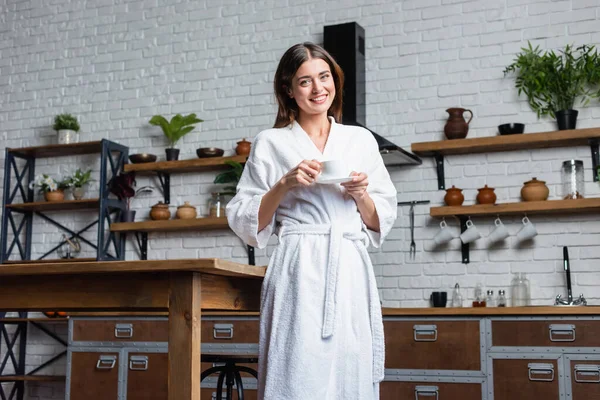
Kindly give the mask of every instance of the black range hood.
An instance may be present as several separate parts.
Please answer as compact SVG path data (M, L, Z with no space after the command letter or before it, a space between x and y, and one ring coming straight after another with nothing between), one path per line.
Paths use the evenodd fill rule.
M324 48L333 56L344 72L345 80L343 91L343 112L342 123L350 125L356 125L366 128L373 134L377 141L381 155L386 166L406 165L417 165L423 163L419 157L403 149L369 129L366 125L366 95L365 38L365 30L355 22L324 26Z

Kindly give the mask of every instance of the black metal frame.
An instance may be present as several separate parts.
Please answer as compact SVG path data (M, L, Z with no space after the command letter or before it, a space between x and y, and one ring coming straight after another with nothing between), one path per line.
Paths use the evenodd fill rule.
M470 248L469 243L462 243L462 240L461 242L462 263L467 264L471 263L470 262ZM467 229L467 222L469 219L469 217L463 216L459 216L460 223L461 229L461 234L465 232Z
M128 157L128 148L103 138L100 153L101 159L99 196L100 200L98 219L80 230L75 232L41 212L14 210L5 206L14 203L17 194L21 193L21 202L26 203L34 201L34 191L28 187L28 183L35 179L35 156L26 155L6 149L3 203L4 214L2 220L0 247L0 264L9 259L16 246L21 260L31 260L31 252L33 218L34 214L42 218L70 235L70 239L77 239L93 247L97 252L96 257L97 261L110 260L123 260L125 255L125 238L110 231L111 214L115 214L115 218L120 217L120 211L127 209L124 201L108 199L109 191L108 185L109 179L120 173ZM82 237L81 234L93 227L97 223L97 245ZM38 258L43 259L55 251L67 241L63 240L51 250ZM25 164L21 170L17 164L17 159L25 159ZM15 214L21 214L22 218L20 222L15 221ZM10 243L8 239L9 227L13 237ZM13 171L15 176L14 188L12 188L12 175ZM114 254L109 252L112 244ZM27 175L27 182L22 181ZM21 240L24 235L24 244Z

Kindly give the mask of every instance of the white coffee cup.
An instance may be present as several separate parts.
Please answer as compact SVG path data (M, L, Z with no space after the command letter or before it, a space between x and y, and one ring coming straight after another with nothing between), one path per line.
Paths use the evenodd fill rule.
M434 242L436 245L440 245L446 243L450 241L455 237L453 233L450 228L447 228L447 224L445 220L440 221L440 231L436 234L434 238Z
M523 226L517 234L516 236L519 241L523 241L531 239L537 235L537 231L533 224L529 221L528 217L525 216L522 220Z
M327 160L321 162L321 172L320 174L323 179L328 178L337 178L348 177L349 173L348 168L346 164L343 160Z
M510 235L508 230L505 225L501 222L500 218L496 218L494 221L495 227L492 231L488 236L489 241L492 242L496 242L501 241L505 239Z
M466 244L470 243L482 237L480 233L474 225L472 221L470 219L466 221L466 224L467 228L460 236L460 238L463 243Z

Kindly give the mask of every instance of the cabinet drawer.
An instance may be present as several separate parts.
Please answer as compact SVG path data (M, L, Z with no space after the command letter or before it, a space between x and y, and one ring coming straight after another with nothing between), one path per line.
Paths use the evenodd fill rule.
M68 400L87 400L118 399L119 373L119 352L73 352L71 355L71 371L69 393Z
M445 370L462 370L477 371L481 370L480 325L479 320L447 321L442 320L436 321L389 321L384 321L386 349L385 367L393 369L422 369Z
M92 320L84 319L80 320L74 319L72 323L72 342L168 342L168 320L137 320L133 319L113 320Z
M401 399L430 400L482 400L482 385L478 383L451 383L429 382L415 382L385 381L380 383L380 400L397 400Z
M164 400L168 398L168 353L139 353L129 352L127 358L126 372L127 378L127 400Z
M203 320L201 326L201 340L203 344L208 343L219 343L223 344L230 343L240 343L257 344L259 341L259 319L220 319L218 320Z
M580 320L514 321L492 320L492 346L539 347L600 347L600 335L597 334L600 330L600 321L594 320Z
M600 399L600 359L592 361L590 360L570 360L571 388L571 398L574 400L596 400Z
M558 400L560 396L559 387L559 382L558 364L557 360L539 359L493 359L493 380L494 400L534 399L553 400Z

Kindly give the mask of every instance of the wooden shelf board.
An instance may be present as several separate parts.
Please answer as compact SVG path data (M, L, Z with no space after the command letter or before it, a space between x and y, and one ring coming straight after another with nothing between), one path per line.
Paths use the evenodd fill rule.
M144 232L158 232L181 231L196 231L218 229L228 229L229 227L226 217L204 217L206 218L184 219L180 219L153 221L147 221L120 223L114 223L110 226L111 231L122 232L129 232L133 231Z
M531 214L554 213L567 213L586 212L596 210L600 210L600 198L590 198L586 199L558 200L552 200L529 202L521 202L498 204L493 205L481 204L466 206L456 206L430 207L430 216L435 217L458 216L505 215L514 215L526 213Z
M85 262L96 261L96 258L73 258L69 259L53 259L31 260L7 260L2 263L5 264L36 264L51 263L55 263L59 262L64 263Z
M66 376L37 375L0 375L0 382L28 381L47 382L51 382L56 381L58 382L66 380Z
M245 163L247 159L247 156L231 156L229 157L221 157L201 158L184 160L170 161L162 161L150 163L143 163L135 164L129 163L124 165L124 171L127 172L135 171L137 173L163 172L167 173L180 172L189 172L208 171L218 169L229 168L225 161L236 161L241 163Z
M581 129L510 135L501 135L489 137L472 138L412 143L411 148L412 152L419 156L450 155L469 154L518 150L525 150L543 148L578 146L588 145L590 139L600 139L600 128L587 128Z
M87 142L67 144L55 144L40 146L20 148L12 148L6 149L12 153L27 156L32 156L36 158L81 155L87 154L100 153L102 148L102 141L90 141L92 142Z
M48 323L55 324L64 324L68 322L68 320L66 317L48 318L41 317L37 318L14 318L8 317L6 318L0 318L0 323L5 323L28 322Z
M99 207L99 198L90 198L92 199L73 200L55 201L51 202L47 201L43 201L27 203L6 204L6 208L10 208L14 210L29 211L62 211L88 209L95 209Z

